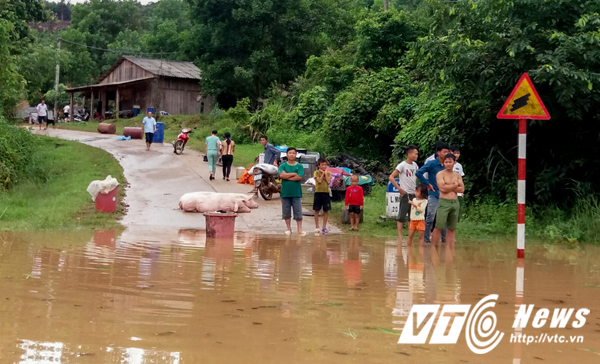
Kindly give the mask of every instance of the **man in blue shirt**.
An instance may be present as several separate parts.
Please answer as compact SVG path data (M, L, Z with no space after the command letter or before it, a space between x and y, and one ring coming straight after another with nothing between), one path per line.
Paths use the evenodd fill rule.
M280 152L276 147L269 143L268 144L268 140L267 136L264 135L260 137L260 141L261 143L264 147L264 163L268 164L277 165L276 163L275 163L278 158L279 160Z
M260 138L260 142L264 147L264 163L273 165L278 166L277 160L278 162L281 153L276 147L269 143L267 136L263 135ZM250 193L258 194L258 189L262 175L255 175L254 178L255 184L254 188Z
M436 149L437 159L428 162L415 173L420 182L426 184L428 187L429 192L426 217L426 225L424 235L425 242L430 243L431 241L431 233L439 202L439 191L436 178L437 173L444 170L444 158L449 152L449 146L446 144L439 144ZM446 229L442 230L442 240L445 241ZM425 177L424 173L427 173L427 177Z
M145 135L147 150L148 151L149 151L153 140L153 136L157 129L156 126L156 121L152 116L152 112L148 112L146 117L144 117L142 122Z

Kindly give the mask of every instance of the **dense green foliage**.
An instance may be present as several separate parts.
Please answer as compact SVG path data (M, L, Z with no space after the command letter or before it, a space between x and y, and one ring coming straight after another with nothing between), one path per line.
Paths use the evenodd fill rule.
M327 153L349 152L393 166L408 143L420 145L422 159L431 153L431 145L439 139L461 146L470 203L499 203L515 200L517 145L516 121L497 121L496 113L523 72L528 72L553 118L549 121L529 122L527 198L537 219L540 215L568 218L581 209L580 199L597 196L600 163L597 159L600 133L600 3L595 0L457 0L390 0L390 11L383 11L383 0L302 0L298 1L242 0L165 0L144 6L135 1L92 0L83 4L47 6L50 14L41 11L40 2L0 0L0 7L6 11L0 20L0 82L10 87L0 90L0 106L5 110L25 94L33 102L53 88L53 68L58 56L61 63L61 81L69 86L92 82L124 54L194 61L201 67L203 92L217 96L221 108L214 112L230 129L250 140L266 132L273 142L312 148ZM69 16L72 25L57 34L32 32L22 24L47 17L64 19ZM58 55L55 48L56 36L91 47L64 42ZM562 232L567 227L554 224Z
M5 191L23 181L28 180L35 182L41 181L45 179L43 172L43 156L40 154L39 141L25 129L18 128L10 124L0 114L0 192Z

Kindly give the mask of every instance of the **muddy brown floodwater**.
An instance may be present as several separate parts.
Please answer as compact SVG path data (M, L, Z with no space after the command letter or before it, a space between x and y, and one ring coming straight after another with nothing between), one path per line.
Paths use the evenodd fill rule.
M455 251L434 247L397 249L395 241L344 236L289 238L239 234L231 241L206 241L203 231L181 230L177 236L131 241L110 231L42 234L0 233L0 363L168 363L520 363L600 363L600 250L594 246L575 250L529 246L525 262L523 302L539 308L586 308L591 311L583 328L573 328L571 322L563 329L525 327L525 335L555 334L583 336L583 342L558 344L519 344L510 342L515 311L516 274L515 243L475 242L459 244ZM497 328L506 335L493 352L477 356L467 347L464 330L456 345L396 344L413 304L475 304L488 294L497 294Z

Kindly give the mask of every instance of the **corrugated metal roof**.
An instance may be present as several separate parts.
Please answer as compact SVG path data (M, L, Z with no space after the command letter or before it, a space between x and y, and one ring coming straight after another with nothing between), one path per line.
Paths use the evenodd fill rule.
M200 70L196 65L191 62L155 59L124 56L124 58L130 61L140 67L156 75L171 77L193 79L200 79Z
M155 59L127 56L122 56L110 69L99 78L98 82L100 82L104 79L126 59L149 72L150 72L157 76L173 77L178 78L193 79L200 80L200 70L196 65L191 62Z

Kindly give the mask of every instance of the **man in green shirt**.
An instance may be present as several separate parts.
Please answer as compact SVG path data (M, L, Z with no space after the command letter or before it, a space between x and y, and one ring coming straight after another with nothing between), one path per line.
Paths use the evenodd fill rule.
M288 148L286 153L288 161L280 165L279 170L279 175L282 181L281 197L282 205L282 216L286 223L287 228L286 235L291 235L291 218L293 209L293 217L297 222L298 230L298 234L303 236L307 234L302 231L302 205L301 200L302 196L301 181L304 173L304 169L302 165L296 162L296 148Z

